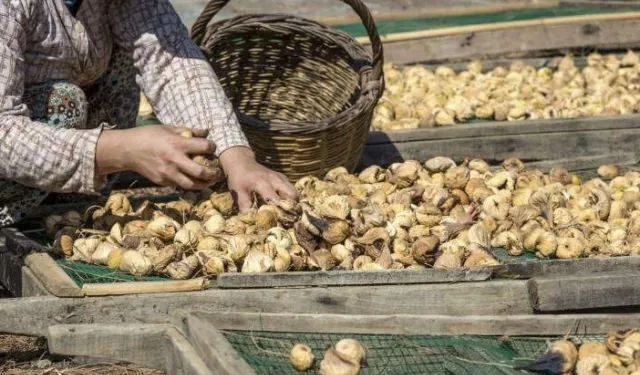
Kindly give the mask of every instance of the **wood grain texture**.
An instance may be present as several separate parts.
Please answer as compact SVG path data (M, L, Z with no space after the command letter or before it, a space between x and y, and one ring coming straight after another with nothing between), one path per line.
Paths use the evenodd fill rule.
M490 161L499 161L512 157L519 158L525 161L534 161L580 157L584 156L636 152L638 142L640 142L640 128L627 130L559 132L539 134L496 135L477 137L463 137L456 139L430 140L370 145L366 147L361 160L361 167L372 165L387 165L399 161L412 159L419 160L426 160L435 156L446 155L454 159L475 158L481 158Z
M634 272L640 269L640 257L613 257L611 258L558 259L550 260L545 262L533 261L500 265L495 267L493 271L494 277L505 279L529 279L535 277L576 275L618 272Z
M216 286L223 289L242 288L286 287L297 286L326 286L371 285L412 284L425 284L482 281L489 280L493 271L489 268L474 268L467 269L446 270L442 269L408 270L387 270L372 272L347 271L267 273L250 274L246 273L221 274L216 281Z
M164 293L171 293L193 291L197 291L206 289L209 283L205 278L195 278L197 279L183 280L153 281L147 281L112 283L106 283L84 284L81 290L84 296L105 296L124 295L141 294Z
M49 352L57 355L90 357L121 361L137 364L151 368L165 370L164 332L170 325L150 324L131 324L105 325L99 324L71 325L53 325L49 327L47 337Z
M4 288L14 296L18 297L21 296L22 290L22 274L21 270L22 266L22 259L17 255L10 252L0 253L0 282Z
M640 272L623 272L600 274L583 274L564 276L537 277L530 280L528 285L531 304L536 311L543 312L554 312L587 310L599 308L626 307L640 306L640 293L637 286L640 281Z
M562 167L570 171L580 171L597 169L599 167L603 165L612 165L624 166L637 165L640 161L636 153L627 152L627 153L585 156L536 162L526 163L527 169L536 169L548 173L552 168Z
M640 25L640 19L628 19L627 20L599 21L565 24L528 26L510 29L460 32L452 35L443 34L402 41L384 42L385 61L401 64L445 62L451 60L500 57L508 54L539 51L547 51L591 47L603 49L630 48L637 48L640 42L640 36L633 33Z
M462 316L458 317L437 315L351 315L327 314L256 313L228 312L222 313L199 311L198 314L206 321L222 330L325 333L378 334L459 335L463 334L484 335L564 335L570 332L578 332L582 334L600 334L640 325L640 314L584 314L538 315L486 316Z
M172 328L165 331L165 338L164 349L166 354L165 363L165 368L168 374L173 375L211 375L211 373L192 345L188 341L177 329Z
M640 115L635 115L596 117L590 117L571 119L528 120L505 122L490 121L477 123L460 124L452 126L425 129L403 130L384 132L376 131L369 134L367 145L376 145L380 144L438 140L448 140L464 138L474 138L521 135L542 135L554 133L577 133L582 132L632 130L640 127Z
M214 311L315 313L348 314L393 314L496 315L527 314L532 312L524 280L496 280L498 281L444 284L357 286L330 288L326 287L302 288L230 289L215 289L199 292L108 297L65 298L45 297L26 298L19 300L0 300L0 332L30 334L41 334L51 324L72 324L95 323L107 324L132 322L139 323L168 323L172 312L179 308L196 308Z
M28 267L21 267L22 274L22 278L21 293L20 297L28 297L49 296L53 296L33 273Z
M60 297L83 297L84 295L81 288L73 281L47 253L36 253L28 255L25 259L25 264L52 295Z
M218 375L234 375L238 374L249 375L256 375L255 371L248 365L220 332L208 321L204 319L197 313L189 313L177 316L175 321L181 331L193 346L200 357L212 373Z

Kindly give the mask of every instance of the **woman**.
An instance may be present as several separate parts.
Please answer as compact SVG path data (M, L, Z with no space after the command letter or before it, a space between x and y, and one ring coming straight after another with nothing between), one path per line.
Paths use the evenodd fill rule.
M0 227L13 224L41 202L48 192L95 193L108 186L106 176L121 171L132 170L161 185L195 189L205 188L217 179L216 172L193 162L187 155L215 152L227 177L228 184L241 210L250 207L254 192L266 200L295 197L295 190L283 175L267 169L256 162L229 103L213 71L198 48L190 39L176 12L167 0L0 0ZM144 92L158 117L166 125L135 128L140 88ZM178 135L178 127L188 127L207 138L184 139Z

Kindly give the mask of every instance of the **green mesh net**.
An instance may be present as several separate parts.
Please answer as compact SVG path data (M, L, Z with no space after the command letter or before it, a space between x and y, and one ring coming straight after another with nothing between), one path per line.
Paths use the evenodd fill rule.
M488 24L502 22L522 21L539 19L597 14L603 14L627 11L631 9L621 7L615 8L581 7L567 6L554 7L519 9L498 12L479 14L452 16L444 16L402 20L377 20L376 24L379 34L383 36L389 34L415 31L472 25ZM333 25L332 27L346 32L355 37L362 37L367 35L365 28L361 23L352 23L354 24Z
M80 262L76 262L63 259L56 259L56 261L60 266L76 283L81 288L84 284L99 283L113 283L120 282L143 281L167 281L172 279L162 276L156 276L136 277L126 273L116 270L109 269L108 267L88 264Z
M546 351L548 341L558 337L508 337L486 336L420 336L294 333L223 331L225 337L246 362L259 374L300 374L288 363L288 352L295 343L304 343L311 348L316 359L315 368L305 374L316 374L325 349L344 338L353 338L363 344L367 350L367 365L359 374L364 375L493 375L528 374L513 368L533 361ZM603 339L598 336L580 337L582 341Z
M168 281L172 279L165 276L156 276L136 277L117 270L112 270L105 266L92 265L80 262L71 261L61 258L55 260L60 266L76 283L80 287L85 284L98 283L109 283L139 281ZM510 256L505 249L495 249L494 254L499 261L504 264L531 261L544 261L537 258L531 253L525 252L520 256Z

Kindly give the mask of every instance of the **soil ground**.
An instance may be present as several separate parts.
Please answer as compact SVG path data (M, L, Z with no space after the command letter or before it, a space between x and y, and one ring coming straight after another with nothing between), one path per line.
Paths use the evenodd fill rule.
M68 358L59 358L51 356L48 352L45 340L41 338L13 335L0 335L0 374L7 375L103 375L165 375L163 371L151 369L129 364L111 364L95 363L87 364L79 363Z

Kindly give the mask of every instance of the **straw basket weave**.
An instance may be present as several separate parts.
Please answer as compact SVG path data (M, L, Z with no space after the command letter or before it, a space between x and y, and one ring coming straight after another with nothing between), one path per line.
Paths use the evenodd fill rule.
M382 46L371 14L361 0L344 0L362 19L371 40L372 54L347 34L317 22L290 15L247 15L210 23L215 15L229 0L210 1L192 27L191 36L200 47L211 64L234 107L244 131L260 162L295 181L306 175L322 176L331 169L342 165L351 171L356 167L365 145L374 108L384 88Z

